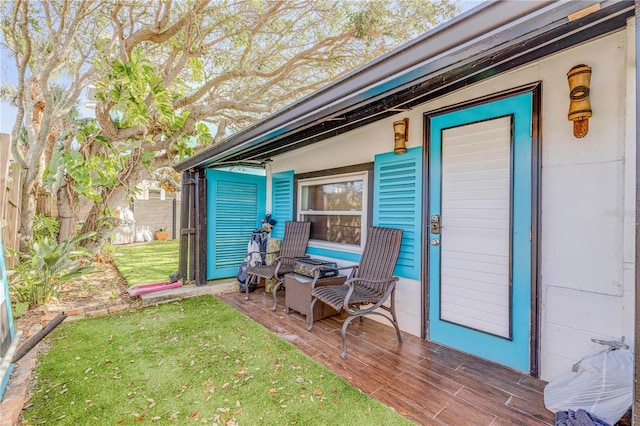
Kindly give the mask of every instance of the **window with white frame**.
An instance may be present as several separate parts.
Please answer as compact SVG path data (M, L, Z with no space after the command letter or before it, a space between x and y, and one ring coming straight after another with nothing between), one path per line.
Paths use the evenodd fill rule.
M337 248L348 246L358 249L364 244L363 238L367 226L369 189L368 172L362 172L334 175L298 180L297 195L298 204L297 208L299 220L312 222L310 238L314 244L329 247L339 245Z

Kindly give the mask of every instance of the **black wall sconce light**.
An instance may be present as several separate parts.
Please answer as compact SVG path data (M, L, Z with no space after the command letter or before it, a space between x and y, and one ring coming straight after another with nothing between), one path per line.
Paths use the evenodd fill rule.
M570 92L570 103L568 117L569 120L573 121L573 133L576 138L582 138L588 134L588 120L592 115L592 111L590 101L590 91L591 67L587 65L581 64L571 68L567 75Z

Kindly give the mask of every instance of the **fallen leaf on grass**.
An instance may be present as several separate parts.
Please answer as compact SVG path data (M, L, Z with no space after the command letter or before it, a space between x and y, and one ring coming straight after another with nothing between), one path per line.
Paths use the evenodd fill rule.
M323 390L321 389L314 389L313 394L316 395L321 395L323 394Z

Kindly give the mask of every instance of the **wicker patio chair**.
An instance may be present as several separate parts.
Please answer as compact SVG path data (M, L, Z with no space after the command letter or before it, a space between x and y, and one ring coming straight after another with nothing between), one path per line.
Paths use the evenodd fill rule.
M393 273L399 254L402 236L402 230L398 229L377 227L369 227L364 250L359 265L337 268L338 269L351 269L351 273L344 285L325 286L315 288L311 293L312 298L310 308L308 331L313 329L313 309L316 302L321 301L339 311L344 309L349 315L343 323L342 330L343 350L340 357L346 358L347 352L346 331L349 324L354 318L361 318L365 315L379 315L388 319L395 327L399 344L403 343L395 311L395 287L399 277L394 277ZM390 298L389 306L382 305ZM380 309L390 313L390 316L380 311Z
M309 257L305 253L310 234L310 222L289 221L285 223L285 229L283 239L279 251L270 253L260 253L263 254L278 254L269 265L254 266L247 269L247 284L245 287L245 300L249 300L249 283L258 283L260 278L269 279L276 278L277 282L272 290L273 296L273 305L272 310L276 311L276 293L281 286L284 280L284 275L293 271L294 263L295 259Z

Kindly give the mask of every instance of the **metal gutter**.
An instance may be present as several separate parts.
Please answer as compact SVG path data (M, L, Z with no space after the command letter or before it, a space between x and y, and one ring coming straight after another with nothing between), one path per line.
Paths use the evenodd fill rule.
M175 166L178 171L205 166L222 161L236 154L301 131L329 120L402 90L429 74L434 75L477 55L490 54L492 49L521 43L534 33L564 25L568 22L567 16L599 2L592 1L566 2L508 1L483 4L392 51L283 109ZM618 3L614 1L603 1L601 7Z

